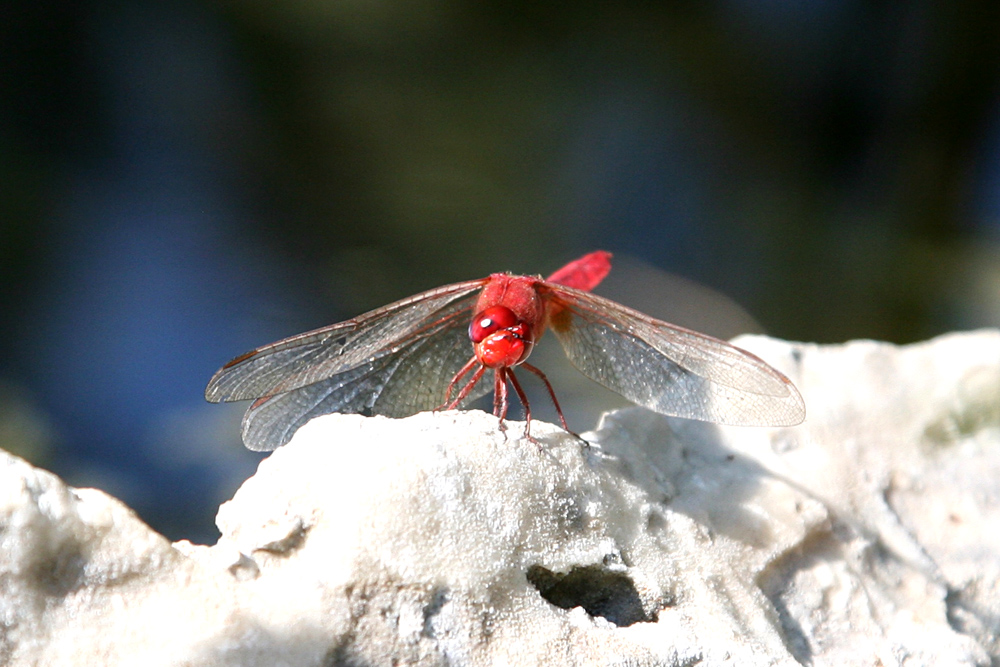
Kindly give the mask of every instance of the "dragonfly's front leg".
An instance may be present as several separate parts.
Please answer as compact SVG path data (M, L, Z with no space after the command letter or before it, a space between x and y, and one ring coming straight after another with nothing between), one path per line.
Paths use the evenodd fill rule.
M506 431L505 420L509 405L509 397L507 383L507 369L503 367L497 367L495 371L494 406L494 413L499 419L499 427L501 431Z
M453 378L447 389L444 402L437 410L445 409L449 410L454 409L469 395L475 386L485 373L486 367L480 364L467 383L462 387L454 401L449 402L450 398L455 386L460 382L461 378L479 363L476 357L472 357Z

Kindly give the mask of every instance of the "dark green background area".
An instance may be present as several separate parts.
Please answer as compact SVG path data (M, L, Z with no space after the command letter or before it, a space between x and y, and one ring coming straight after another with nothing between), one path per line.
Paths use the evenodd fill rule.
M211 536L211 510L253 467L236 443L238 413L201 404L203 385L218 365L254 346L344 318L421 290L501 270L547 274L584 251L607 248L626 266L656 267L722 293L747 311L764 331L785 338L826 343L862 337L907 343L950 330L1000 325L1000 7L994 2L727 1L662 3L392 2L347 1L27 2L7 2L0 26L0 352L0 445L20 451L78 484L95 484L121 496L170 537ZM622 268L613 298L689 325L674 309L708 309L707 302ZM741 329L731 318L711 334L732 335Z

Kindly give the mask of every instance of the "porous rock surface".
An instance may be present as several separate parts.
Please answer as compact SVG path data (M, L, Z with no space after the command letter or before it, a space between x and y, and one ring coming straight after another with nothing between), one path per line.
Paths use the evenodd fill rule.
M532 423L533 442L519 438L523 425L511 422L505 437L494 417L477 412L424 414L403 420L332 415L314 420L267 460L218 513L221 540L214 547L169 542L149 529L118 501L97 490L76 489L12 456L0 456L0 664L33 665L999 665L1000 629L1000 331L950 335L906 348L865 341L826 347L747 337L736 341L786 372L803 392L809 409L806 424L788 429L728 428L662 417L637 408L611 413L582 441L544 423Z

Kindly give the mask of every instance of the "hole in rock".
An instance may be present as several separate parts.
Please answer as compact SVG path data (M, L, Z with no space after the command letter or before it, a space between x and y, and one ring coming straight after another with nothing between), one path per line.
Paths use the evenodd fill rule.
M84 555L82 544L72 539L66 539L54 549L39 554L37 560L30 569L31 580L44 594L60 597L65 596L76 590L84 583L87 561Z
M599 565L580 566L574 567L567 574L555 573L539 565L533 565L527 571L527 579L549 603L564 609L582 607L591 617L600 616L620 627L628 626L638 622L656 622L657 613L647 611L633 582L625 573L609 570Z
M258 547L254 550L259 551L269 552L280 556L287 555L303 546L310 528L304 525L301 519L296 519L293 525L285 536L262 545Z

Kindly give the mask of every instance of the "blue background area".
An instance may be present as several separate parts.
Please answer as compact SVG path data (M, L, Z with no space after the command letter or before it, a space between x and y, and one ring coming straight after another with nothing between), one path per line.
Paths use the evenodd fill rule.
M601 247L724 293L773 335L825 343L867 336L905 343L954 329L1000 325L1000 39L1000 10L994 2L898 3L747 1L547 5L457 0L413 3L26 2L13 0L0 30L0 272L6 286L0 306L0 444L80 485L95 485L120 497L169 538L214 541L213 514L261 459L238 445L239 406L207 405L201 396L208 378L223 362L255 346L339 320L423 289L500 270L547 274L582 252ZM614 298L632 303L669 296L649 279L629 281L625 269Z

